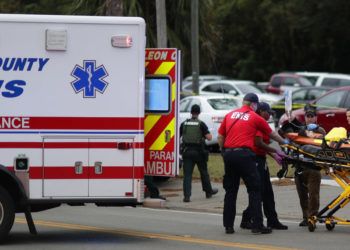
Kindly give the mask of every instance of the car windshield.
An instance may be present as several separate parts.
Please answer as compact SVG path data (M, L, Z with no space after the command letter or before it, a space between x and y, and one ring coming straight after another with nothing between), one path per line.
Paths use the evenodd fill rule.
M300 77L300 81L302 86L313 86L313 84L307 79L303 77Z
M236 84L237 88L241 89L240 90L243 94L252 93L258 93L256 94L264 93L261 90L253 85L245 83L241 83L243 84Z
M310 81L313 86L315 85L317 80L318 80L319 77L317 76L311 76L303 75L303 77L307 79L309 81Z
M225 98L221 98L219 99L209 99L207 100L211 107L216 110L231 110L238 107L239 106L238 101L234 99Z

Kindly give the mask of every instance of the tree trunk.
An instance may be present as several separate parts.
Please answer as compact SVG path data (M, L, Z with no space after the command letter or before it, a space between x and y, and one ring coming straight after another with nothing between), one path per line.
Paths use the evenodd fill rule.
M167 30L166 11L165 0L156 0L156 11L157 31L157 47L160 48L166 48L167 46Z
M106 0L106 16L123 16L123 0Z
M192 69L192 85L193 91L195 94L199 94L199 40L198 13L198 0L192 0L191 3L191 47Z

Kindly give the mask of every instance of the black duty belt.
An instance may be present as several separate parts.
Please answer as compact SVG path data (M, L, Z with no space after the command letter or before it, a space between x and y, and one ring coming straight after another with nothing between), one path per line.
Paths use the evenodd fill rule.
M246 147L241 147L237 148L225 148L225 151L229 152L230 151L243 151L247 150L251 151L251 149Z

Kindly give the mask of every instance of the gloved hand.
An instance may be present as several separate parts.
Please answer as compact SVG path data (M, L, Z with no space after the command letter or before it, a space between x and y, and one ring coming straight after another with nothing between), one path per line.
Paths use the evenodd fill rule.
M284 158L287 156L283 151L279 150L277 150L276 153L279 157Z
M285 145L286 144L290 144L290 140L287 138L285 138L283 144Z
M282 163L283 157L281 156L277 153L273 154L273 157L276 162L280 165L282 165Z
M318 128L318 125L316 124L310 123L312 124L308 124L307 126L307 130L312 131Z

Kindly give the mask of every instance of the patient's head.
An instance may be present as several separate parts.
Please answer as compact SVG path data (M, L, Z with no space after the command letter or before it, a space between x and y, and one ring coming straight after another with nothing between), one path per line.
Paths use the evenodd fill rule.
M350 108L348 108L346 112L346 116L349 126L350 124Z
M305 111L305 124L307 125L312 123L316 123L317 121L317 117L315 108L309 107L304 109Z

